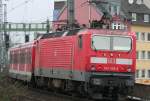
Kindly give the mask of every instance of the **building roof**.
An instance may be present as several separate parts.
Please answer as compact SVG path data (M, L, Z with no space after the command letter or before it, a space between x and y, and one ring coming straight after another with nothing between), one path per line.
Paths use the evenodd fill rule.
M66 3L65 1L58 1L60 2L56 2L55 1L54 6L55 11L56 9L59 10L57 9L61 10L64 6Z
M111 9L107 6L108 4L119 5L121 6L120 13L121 16L126 18L131 19L131 15L130 14L131 12L136 13L146 14L150 14L150 10L144 3L140 4L137 4L137 0L133 0L135 1L131 4L129 4L128 0L106 0L107 3L101 3L101 2L100 0L98 4L98 0L97 1L95 0L92 1L96 1L96 3L95 3L97 8L101 10L103 12L105 12L111 15L109 9Z
M122 4L121 2L122 6L122 8L125 13L132 13L130 12L139 13L150 14L150 9L144 4L137 4L136 1L137 0L135 0L133 4L129 4L128 1L129 0L122 0Z
M120 17L122 18L126 18L126 14L125 16L124 12L121 11L121 0L104 0L106 1L98 0L93 0L93 2L96 6L97 9L101 11L99 12L102 12L106 14L107 16L111 18L112 17L117 14L118 15L122 16ZM112 10L111 6L115 7L114 8L113 13Z
M140 4L135 3L137 2L137 0L133 0L135 1L131 4L129 4L128 0L121 0L121 4L122 10L127 18L130 19L132 19L131 13L137 13L138 14L137 21L132 21L132 24L134 24L138 25L136 24L141 25L148 25L149 27L150 23L150 22L144 22L143 17L144 14L149 14L150 16L150 10L144 3Z

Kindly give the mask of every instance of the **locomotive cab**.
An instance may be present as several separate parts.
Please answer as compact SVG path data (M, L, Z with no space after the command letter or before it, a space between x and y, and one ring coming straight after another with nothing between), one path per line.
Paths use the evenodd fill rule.
M89 59L88 63L87 70L89 74L87 75L90 75L89 82L93 90L93 92L100 92L104 95L102 96L109 96L104 94L108 94L108 92L114 93L116 97L117 96L119 96L116 94L125 94L129 93L129 92L134 85L135 77L134 79L135 69L135 60L136 62L135 53L135 37L134 33L130 33L119 31L94 31L92 32L91 30L91 34L90 37L89 35L90 41L84 43L86 44L90 44L88 48L89 48L88 54ZM112 94L111 94L112 96L114 95Z

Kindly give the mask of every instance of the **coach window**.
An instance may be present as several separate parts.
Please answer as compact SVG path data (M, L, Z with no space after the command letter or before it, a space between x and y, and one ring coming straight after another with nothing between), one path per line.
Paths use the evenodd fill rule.
M23 62L25 65L25 52L23 52Z
M13 55L13 64L17 63L16 62L15 57L15 52Z
M26 56L27 60L27 64L29 64L29 54L28 50L26 54L27 58Z
M14 63L14 55L12 51L11 56L11 60L10 60L13 65Z
M19 57L20 55L19 59L19 63L22 64L23 62L23 54L21 50Z
M11 51L10 54L9 63L12 64L12 57L13 55Z
M19 63L23 64L22 63L22 52L20 52L20 56Z
M15 52L14 57L14 64L17 64L17 54Z
M82 35L80 35L78 39L78 45L81 50L82 48L83 40L82 39Z
M10 53L9 62L11 64L12 64L12 60L11 62L12 58L12 53Z
M20 64L21 56L20 57L21 53L18 53L17 56L17 64Z
M28 52L26 52L26 62L24 63L28 64Z
M31 51L29 49L29 64L31 64Z
M21 55L21 63L24 64L24 52L22 52Z
M31 55L30 57L31 53L29 49L28 48L27 55L27 64L31 64Z
M16 59L16 64L18 64L18 54L16 52L15 61Z

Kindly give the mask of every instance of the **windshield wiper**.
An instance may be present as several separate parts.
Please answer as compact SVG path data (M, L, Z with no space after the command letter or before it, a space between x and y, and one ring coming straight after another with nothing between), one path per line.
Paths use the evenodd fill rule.
M98 51L97 50L94 44L94 41L92 39L92 46L94 49L94 51Z

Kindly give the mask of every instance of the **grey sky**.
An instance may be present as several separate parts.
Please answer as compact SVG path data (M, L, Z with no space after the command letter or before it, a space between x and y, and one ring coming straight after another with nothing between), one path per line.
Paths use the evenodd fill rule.
M9 22L42 22L46 21L47 17L48 18L51 20L52 20L53 8L53 0L9 0L7 4L8 4L8 17L7 17Z

